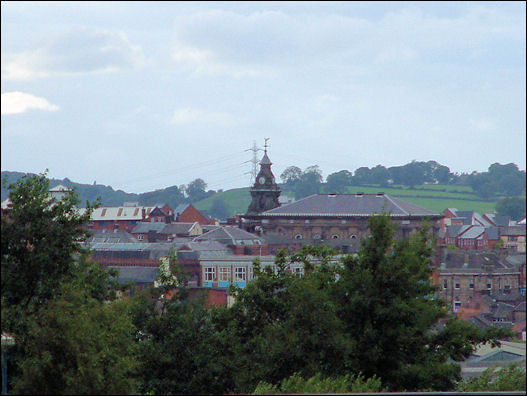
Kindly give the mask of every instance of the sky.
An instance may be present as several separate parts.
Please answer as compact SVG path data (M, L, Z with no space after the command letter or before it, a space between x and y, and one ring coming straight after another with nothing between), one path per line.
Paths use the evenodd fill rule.
M212 190L250 186L254 141L260 149L268 137L268 152L277 181L286 167L319 165L324 177L343 169L353 171L362 166L399 166L409 162L434 160L457 172L486 171L491 163L515 163L524 171L526 167L526 2L183 2L1 2L1 170L40 173L48 169L50 177L90 184L94 182L137 193L188 183L202 177Z

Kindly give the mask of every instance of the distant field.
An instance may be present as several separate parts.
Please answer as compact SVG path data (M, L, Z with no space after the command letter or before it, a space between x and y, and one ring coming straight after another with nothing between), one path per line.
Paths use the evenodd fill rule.
M403 186L378 187L376 186L354 186L349 188L349 193L355 193L359 192L370 193L384 192L390 195L439 213L449 207L454 207L460 210L474 210L480 213L485 213L494 212L495 208L495 202L490 202L480 201L478 197L472 193L471 188L466 186L422 185L413 189L409 189ZM237 213L245 213L249 205L251 200L249 188L240 188L222 192L206 199L195 204L195 207L200 210L210 210L212 204L214 200L219 199L223 200L229 209L229 215L231 216ZM448 191L437 191L444 189Z

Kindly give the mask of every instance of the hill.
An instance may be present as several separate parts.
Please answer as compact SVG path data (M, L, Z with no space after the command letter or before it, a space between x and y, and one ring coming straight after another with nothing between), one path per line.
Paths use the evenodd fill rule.
M184 202L177 186L173 186L149 192L139 194L131 193L127 193L122 190L114 190L111 186L107 186L99 184L84 184L73 182L67 178L61 180L52 178L50 181L50 188L60 184L64 185L75 190L81 201L81 206L87 201L94 202L99 197L101 197L101 202L103 206L119 206L126 202L138 202L142 205L154 205L160 203L167 203L174 208L179 204ZM14 182L26 174L21 172L1 171L2 180L7 177L7 185ZM2 182L1 196L2 201L8 197L8 191Z
M484 200L475 195L470 186L448 185L438 185L423 185L412 188L399 185L394 185L387 187L382 187L378 185L354 186L348 188L349 193L363 192L368 193L374 193L382 191L393 196L434 211L439 213L448 207L455 207L461 210L473 210L483 213L494 212L496 202ZM118 206L126 202L138 202L142 205L152 205L160 203L166 203L175 208L178 204L189 201L179 191L177 185L140 194L127 193L122 190L115 190L110 186L95 184L86 184L76 183L66 178L64 179L50 179L50 187L62 184L76 190L82 202L93 201L100 196L103 206ZM249 187L228 190L216 194L203 200L193 203L198 210L205 210L213 216L212 206L215 200L223 201L227 209L228 216L241 213L245 213L251 200ZM2 171L2 178L7 177L9 183L16 181L26 173ZM8 192L2 184L1 195L2 200L7 198ZM293 196L293 192L283 191L282 195L288 195Z

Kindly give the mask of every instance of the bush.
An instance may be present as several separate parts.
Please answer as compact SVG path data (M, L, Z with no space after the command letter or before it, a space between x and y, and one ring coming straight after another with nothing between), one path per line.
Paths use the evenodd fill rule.
M487 369L478 377L460 383L457 390L465 392L484 391L526 391L526 376L525 367L521 367L519 364L515 363L501 369L493 367Z
M376 377L366 379L360 374L356 376L351 374L335 378L322 378L320 373L308 379L304 379L298 372L290 377L285 379L278 385L274 385L263 382L259 384L253 394L272 394L283 393L287 394L292 393L296 394L339 393L365 393L387 391L382 388L381 380Z

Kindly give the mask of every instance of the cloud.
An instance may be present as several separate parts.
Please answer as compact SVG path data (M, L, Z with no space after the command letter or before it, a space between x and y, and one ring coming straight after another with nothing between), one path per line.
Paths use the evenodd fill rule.
M46 99L29 94L17 91L14 92L1 93L1 114L4 115L20 114L32 110L55 111L59 110L59 106L52 104Z
M146 63L141 47L132 45L124 33L100 29L84 28L73 28L53 36L40 47L33 50L10 54L6 54L2 62L2 78L9 80L25 80L64 75L76 75L90 73L110 72L139 67Z
M221 112L211 112L187 107L187 108L176 109L171 120L171 123L178 126L196 123L203 123L218 126L232 126L239 123L240 119L237 118L227 113Z

